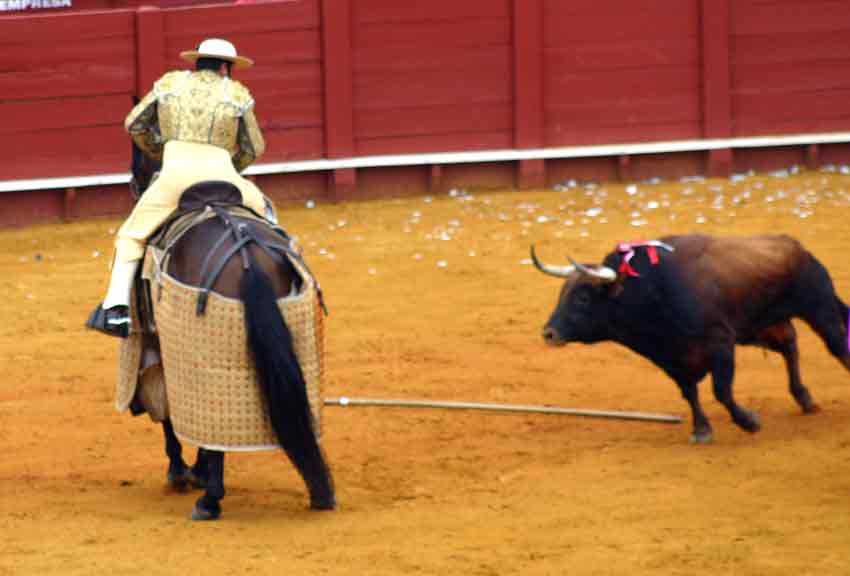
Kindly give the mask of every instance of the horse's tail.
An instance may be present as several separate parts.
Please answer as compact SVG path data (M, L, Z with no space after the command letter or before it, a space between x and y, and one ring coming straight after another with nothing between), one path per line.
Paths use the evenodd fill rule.
M267 402L271 424L282 447L299 472L308 487L313 508L329 509L335 506L333 481L315 433L314 422L308 402L305 380L295 353L291 334L277 306L276 297L270 279L253 261L243 275L240 291L245 307L245 319L248 342L253 354L258 378Z

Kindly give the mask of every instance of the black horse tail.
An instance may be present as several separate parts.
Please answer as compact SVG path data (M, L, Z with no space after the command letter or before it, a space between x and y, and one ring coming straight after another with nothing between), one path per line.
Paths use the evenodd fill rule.
M310 493L311 508L332 509L335 505L333 481L315 433L314 421L308 402L305 380L294 350L292 336L277 306L276 297L270 279L253 261L243 275L240 290L245 307L245 320L248 343L253 353L258 378L267 402L271 424L283 449L303 478Z

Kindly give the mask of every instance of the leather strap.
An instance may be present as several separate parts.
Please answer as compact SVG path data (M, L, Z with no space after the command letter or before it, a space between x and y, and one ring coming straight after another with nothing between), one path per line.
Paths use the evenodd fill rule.
M209 293L212 287L225 266L236 252L245 250L245 246L251 242L251 237L245 236L241 238L225 252L202 285L198 300L196 307L196 315L200 316L204 314ZM243 263L246 257L243 252Z

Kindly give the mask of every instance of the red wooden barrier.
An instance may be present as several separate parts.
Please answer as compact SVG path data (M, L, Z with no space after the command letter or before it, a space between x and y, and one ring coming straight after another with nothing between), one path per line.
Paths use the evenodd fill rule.
M405 3L361 0L353 2L353 84L355 149L358 155L457 150L512 148L512 94L511 3L507 0L432 0L427 3Z
M165 70L187 66L177 55L210 35L228 38L258 65L235 76L251 88L268 145L264 163L371 155L552 147L793 133L850 131L850 3L827 0L665 0L637 3L624 0L431 0L425 3L390 0L272 0L250 4L174 7L179 0L155 0L150 8L135 0L80 0L76 7L133 8L0 17L0 49L5 56L0 77L0 134L6 144L0 159L0 180L69 176L126 171L128 147L122 124L133 94L142 95ZM350 198L353 194L395 194L465 185L541 186L568 178L635 177L767 168L787 162L847 161L848 145L809 145L785 149L737 150L577 159L524 159L514 162L430 165L375 169L347 168L309 174L281 174L261 177L263 185L292 197ZM29 204L44 206L44 215L97 213L97 192L81 191L31 194ZM103 206L124 206L103 196ZM0 194L2 202L21 195Z
M543 62L543 0L528 0L513 3L513 51L514 64L513 69L514 83L514 147L519 148L542 148L545 143L544 135ZM541 159L519 161L517 183L521 187L541 187L546 184L545 161Z
M136 68L135 96L141 98L151 89L154 83L166 70L164 18L163 12L159 9L154 7L141 7L136 14L136 58L135 62ZM125 107L130 103L125 102Z
M729 0L701 0L702 26L701 30L702 66L702 86L703 136L707 138L725 138L731 136L732 128L730 90L729 36L730 16ZM707 171L709 175L716 176L728 174L731 168L732 154L731 149L714 150L709 154Z
M732 84L732 103L734 114L734 135L809 132L837 131L850 129L848 98L850 94L850 43L847 38L850 27L850 3L825 0L795 1L787 0L774 2L768 5L752 0L740 0L732 3L731 58Z
M133 56L134 28L134 13L127 11L102 13L45 15L0 18L0 53L4 54L0 78L0 135L5 144L0 163L0 180L86 174L112 170L125 165L129 147L120 127L134 88Z
M322 20L324 63L325 144L326 156L330 158L350 157L355 154L353 114L352 59L351 1L347 0L323 1ZM335 196L339 199L351 196L356 186L356 172L351 168L333 171L331 175Z
M166 69L188 68L188 64L179 58L180 52L197 46L204 38L214 36L226 38L234 43L238 51L254 59L257 65L247 70L234 72L234 77L248 86L256 100L256 112L267 143L267 151L262 162L278 162L295 159L321 158L325 155L324 134L321 38L319 0L299 0L239 5L226 5L201 9L191 8L164 10L164 52Z
M740 0L732 3L730 40L731 100L733 119L733 135L843 131L850 129L848 106L850 99L850 45L847 41L850 18L850 3L825 0L799 1L781 0L767 6L753 0ZM815 165L820 161L846 161L844 147L812 147L784 150L785 161ZM735 156L735 166L759 169L770 166L772 156L762 151L747 151Z
M551 146L668 140L698 138L701 134L699 43L699 20L698 1L658 0L651 2L621 2L612 0L589 2L566 2L548 0L544 19L546 144Z

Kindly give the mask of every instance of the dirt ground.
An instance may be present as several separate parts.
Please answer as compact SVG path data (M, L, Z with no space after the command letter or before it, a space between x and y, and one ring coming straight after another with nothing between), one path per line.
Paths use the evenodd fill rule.
M799 237L830 269L839 292L850 298L850 226L850 177L839 170L655 183L577 185L537 191L455 191L448 195L334 205L282 206L282 224L297 235L327 294L327 395L514 403L679 414L686 422L676 425L532 414L506 414L401 408L325 407L325 445L338 487L338 511L309 512L305 489L281 453L231 454L226 457L224 516L215 524L187 520L197 493L169 493L165 483L166 460L159 425L113 410L117 342L81 328L105 288L111 240L119 220L85 221L47 227L0 230L0 500L0 574L309 574L838 575L850 574L850 377L806 326L799 324L803 378L824 411L804 417L789 395L781 357L752 349L738 349L737 400L761 415L764 430L753 436L736 428L703 382L702 400L715 429L714 445L690 446L689 412L675 385L647 361L614 344L547 349L539 335L558 294L559 281L536 272L528 260L529 244L548 262L597 261L619 241L694 231L734 234L785 232Z

